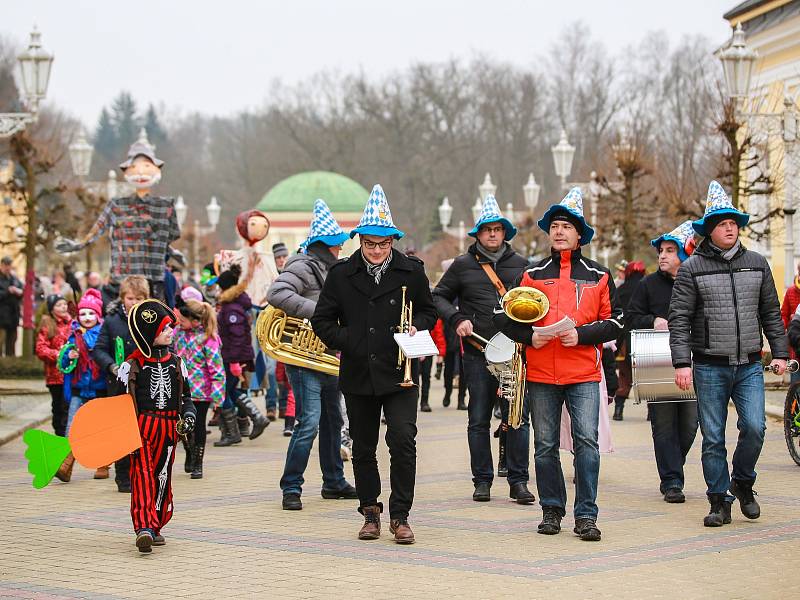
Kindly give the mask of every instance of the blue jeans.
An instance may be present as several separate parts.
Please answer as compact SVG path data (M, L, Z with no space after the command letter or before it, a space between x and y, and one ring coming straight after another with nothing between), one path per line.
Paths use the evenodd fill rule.
M284 472L279 484L284 494L302 494L303 476L307 466L314 440L319 432L319 459L323 482L323 489L339 490L346 486L340 449L342 420L337 377L304 368L286 365L286 371L295 396L295 425L288 447Z
M693 370L695 388L698 398L698 409L701 431L703 436L702 449L702 465L707 487L707 494L727 494L730 501L734 498L728 494L731 478L743 481L754 482L756 478L755 467L763 445L765 434L765 399L763 369L760 363L736 366L695 364ZM732 473L729 472L725 442L725 433L729 399L733 401L738 415L737 424L739 435L732 462Z
M559 453L562 404L565 404L571 420L571 430L575 455L574 460L576 484L576 495L574 503L574 518L597 518L598 512L596 501L600 460L598 441L598 425L600 405L599 383L593 382L559 385L528 382L528 392L532 406L535 450L535 464L537 487L542 507L555 508L564 517L567 497L564 478Z
M68 436L69 432L71 428L71 424L75 415L79 408L90 400L84 399L73 391L70 402L68 412L66 429L65 436Z
M473 483L492 482L494 476L491 443L490 427L494 404L497 397L498 381L489 371L484 357L465 353L463 357L464 375L470 395L468 407L468 425L467 432ZM507 478L509 485L529 482L529 439L530 435L529 416L529 403L527 398L524 403L522 424L519 429L508 428L506 440L506 462L508 470ZM500 399L505 416L507 416L508 402Z
M236 409L236 403L235 403L239 396L239 378L234 376L230 369L230 363L224 363L225 373L226 377L225 384L225 398L220 408L227 409Z

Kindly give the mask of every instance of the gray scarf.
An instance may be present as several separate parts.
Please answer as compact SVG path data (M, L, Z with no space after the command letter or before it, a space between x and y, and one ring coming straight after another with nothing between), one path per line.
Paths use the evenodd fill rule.
M492 252L487 249L480 244L480 242L476 242L476 248L479 253L490 260L494 264L498 263L501 258L506 251L506 247L508 243L504 241L500 248L496 252Z
M727 261L731 261L739 250L741 245L740 241L738 239L733 246L729 250L724 250L720 248L711 242L709 242L710 246L717 252L718 252L723 259Z
M393 254L391 251L384 263L374 265L367 260L362 251L360 251L363 262L369 275L374 278L376 285L379 285L382 276L387 269L392 260Z

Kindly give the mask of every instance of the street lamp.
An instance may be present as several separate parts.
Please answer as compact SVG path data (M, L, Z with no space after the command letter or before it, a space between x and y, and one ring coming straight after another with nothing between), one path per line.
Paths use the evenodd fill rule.
M481 197L477 197L475 203L471 208L472 217L474 222L478 222L477 221L482 211L482 201Z
M184 223L186 218L188 209L185 203L183 196L178 196L174 206L179 227L182 229Z
M41 35L35 26L30 35L29 47L17 57L20 68L24 102L30 112L26 113L0 113L0 137L8 137L24 129L28 123L34 123L37 119L39 104L44 98L47 91L52 63L54 59L53 55L48 53L42 48L40 39Z
M509 202L506 205L506 209L505 214L506 218L513 224L515 220L515 213L513 205L513 203Z
M443 231L447 232L448 227L452 218L453 208L450 204L447 196L445 196L442 201L438 208L439 221Z
M215 196L212 196L209 203L206 207L207 216L209 224L208 226L201 226L198 219L193 220L192 237L192 259L194 272L199 273L199 237L207 235L215 231L219 222L222 209ZM183 229L184 224L188 213L188 208L182 196L178 196L174 206L179 228Z
M70 159L72 164L73 172L77 177L82 178L87 177L90 171L93 150L93 146L87 141L85 130L81 128L78 138L72 143L68 147Z
M529 173L529 180L523 187L524 199L525 205L529 211L533 211L537 205L541 187L540 185L536 183L533 172Z
M555 172L560 177L562 190L566 187L566 179L570 174L575 151L575 147L568 142L566 131L562 128L559 143L551 148L553 156Z
M730 98L748 97L752 72L754 64L758 57L757 52L746 46L744 32L739 22L734 31L730 46L720 51L718 55L722 63L725 82Z
M484 199L490 195L495 195L496 190L497 186L492 183L491 177L488 171L485 176L484 182L479 186L480 200Z

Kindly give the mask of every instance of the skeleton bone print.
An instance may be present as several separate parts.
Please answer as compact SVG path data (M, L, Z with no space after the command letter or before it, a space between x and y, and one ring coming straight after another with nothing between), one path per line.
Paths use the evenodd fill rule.
M156 409L161 410L166 409L168 401L172 396L172 383L169 374L169 368L175 368L175 364L170 364L165 367L164 364L159 362L152 366L148 365L143 368L151 369L149 391L151 398L155 399Z

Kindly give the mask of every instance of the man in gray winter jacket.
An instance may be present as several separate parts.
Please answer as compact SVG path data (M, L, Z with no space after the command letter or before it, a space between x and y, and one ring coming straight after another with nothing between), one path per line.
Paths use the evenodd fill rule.
M755 467L763 445L765 430L765 403L763 370L760 359L763 344L762 330L769 343L773 358L772 365L778 375L785 371L788 354L788 345L781 318L779 301L769 264L764 257L743 247L739 239L739 230L749 222L749 215L734 208L721 186L714 180L709 187L704 218L693 222L694 231L705 238L694 253L681 265L673 288L669 314L670 344L676 384L683 389L689 389L693 380L698 399L698 410L702 435L702 464L711 511L703 520L706 527L717 527L731 522L731 504L735 495L746 518L755 519L760 516L760 508L754 497ZM725 434L729 399L733 401L738 415L739 435L730 473L726 459Z
M301 496L305 473L314 440L319 432L319 458L323 481L321 495L325 499L358 498L356 489L345 480L340 448L343 421L340 409L338 377L307 368L286 364L286 372L294 393L296 405L295 426L289 443L284 471L280 484L283 494L282 506L284 510L302 510ZM341 246L348 237L341 229L323 200L316 200L309 236L302 246L302 251L288 259L281 273L269 288L267 299L270 305L282 310L290 317L309 319L313 316L322 287L330 267L336 263Z

